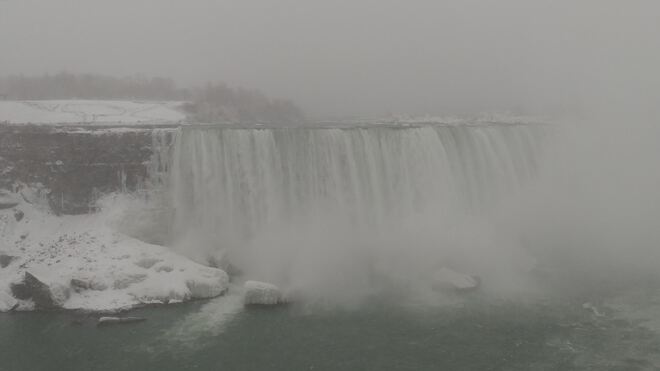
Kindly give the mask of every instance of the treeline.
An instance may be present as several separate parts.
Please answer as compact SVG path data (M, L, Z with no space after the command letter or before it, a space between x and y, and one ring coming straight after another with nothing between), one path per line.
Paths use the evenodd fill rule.
M184 107L189 116L196 122L212 123L224 119L231 122L293 124L299 124L303 122L304 116L302 112L293 102L286 100L269 98L259 91L228 87L223 84L209 84L204 87L191 89L186 92L190 98Z
M63 72L53 75L29 76L17 75L0 79L0 94L4 94L6 99L19 100L72 99L122 99L145 100L176 100L181 99L181 91L176 86L173 80L165 78L149 78L141 76L126 77L120 78L98 75L87 74L77 75Z
M184 101L184 109L192 121L211 123L256 123L289 125L302 123L304 119L302 111L290 100L272 99L258 91L231 87L220 83L208 84L202 87L179 88L172 79L156 77L150 78L138 75L130 77L114 77L90 74L79 75L63 72L54 75L28 76L19 75L0 78L0 99L15 100L77 99L128 100L161 100Z

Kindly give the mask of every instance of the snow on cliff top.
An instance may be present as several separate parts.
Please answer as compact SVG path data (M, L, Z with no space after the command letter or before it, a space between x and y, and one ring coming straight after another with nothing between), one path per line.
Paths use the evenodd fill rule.
M185 115L179 108L182 102L111 101L99 100L45 100L41 101L0 101L0 123L19 124L83 124L96 125L129 124L179 123L186 119Z

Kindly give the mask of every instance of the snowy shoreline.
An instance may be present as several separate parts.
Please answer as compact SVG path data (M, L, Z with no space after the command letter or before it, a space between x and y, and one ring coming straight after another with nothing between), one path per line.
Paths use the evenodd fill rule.
M223 270L202 265L176 253L166 247L146 243L118 232L111 227L107 215L103 213L75 216L55 216L32 199L30 194L14 194L4 193L0 198L0 301L0 312L48 309L58 309L105 313L122 311L152 304L171 304L220 296L228 289L229 278Z

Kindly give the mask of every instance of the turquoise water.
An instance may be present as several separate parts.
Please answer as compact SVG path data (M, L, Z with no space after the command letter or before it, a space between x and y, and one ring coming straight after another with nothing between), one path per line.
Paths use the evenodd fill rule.
M136 310L131 315L148 317L143 323L96 327L95 316L83 316L70 313L20 313L0 315L0 370L351 370L658 370L660 363L660 335L640 319L620 317L605 306L601 317L582 307L581 300L558 299L506 300L475 295L442 305L399 305L389 302L375 301L356 308L312 308L299 305L284 307L243 310L235 298L218 298L211 301Z

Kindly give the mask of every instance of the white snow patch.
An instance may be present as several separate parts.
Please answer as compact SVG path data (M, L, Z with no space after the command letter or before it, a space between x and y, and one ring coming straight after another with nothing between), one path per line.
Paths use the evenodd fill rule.
M32 273L49 286L53 295L63 308L93 311L113 311L131 308L142 304L178 302L221 295L228 288L228 276L224 271L198 264L162 246L149 244L127 236L113 230L103 213L91 215L57 217L23 202L13 209L0 210L0 252L19 257L5 268L0 268L0 311L7 311L16 304L5 296L10 293L10 283L20 281L26 271ZM13 214L16 209L23 211L24 217L18 222ZM22 302L18 309L31 308ZM73 286L71 280L76 280Z
M244 285L245 293L245 297L244 301L246 305L275 305L283 302L283 295L278 287L270 283L255 281L246 281Z
M183 102L153 102L131 101L91 100L46 100L42 101L0 101L0 122L5 122L11 124L89 124L94 125L119 124L179 123L185 121L186 116L179 108Z

